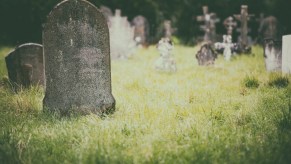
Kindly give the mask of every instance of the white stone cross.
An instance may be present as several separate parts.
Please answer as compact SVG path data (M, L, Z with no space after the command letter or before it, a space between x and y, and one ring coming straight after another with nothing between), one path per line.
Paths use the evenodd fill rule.
M223 42L221 43L219 42L215 43L215 49L222 49L222 48L224 49L223 54L226 61L230 61L231 55L232 57L232 53L231 49L234 48L235 44L233 43L232 42L232 36L230 35L223 35Z

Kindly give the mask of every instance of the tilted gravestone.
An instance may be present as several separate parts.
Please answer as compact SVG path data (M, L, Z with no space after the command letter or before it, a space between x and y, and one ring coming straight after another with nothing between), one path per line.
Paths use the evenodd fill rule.
M44 100L44 108L54 111L59 111L63 114L68 114L74 112L83 114L94 113L106 113L115 110L115 101L111 91L111 75L109 37L109 32L106 20L100 11L92 4L84 0L68 0L60 3L54 8L48 16L43 32L43 39L45 63L46 89Z
M216 53L212 48L210 43L202 45L199 51L197 52L196 57L197 60L199 65L203 66L214 65L215 59L217 58L217 54Z
M277 71L281 71L282 67L282 41L278 41L273 39L265 39L264 42L264 54L266 70L269 72Z
M285 35L284 37L283 35L283 39L282 54L282 72L286 74L291 74L291 35Z
M23 44L17 47L11 52L7 55L5 59L8 72L8 76L13 85L17 86L21 86L28 87L32 85L44 85L44 73L43 52L43 46L39 44L31 43L26 43L28 44Z

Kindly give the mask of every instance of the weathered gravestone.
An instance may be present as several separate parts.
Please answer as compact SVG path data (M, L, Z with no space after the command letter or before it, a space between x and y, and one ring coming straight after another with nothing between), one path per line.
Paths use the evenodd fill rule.
M284 37L283 35L283 39L282 54L282 72L286 74L291 74L291 35L285 35Z
M281 71L282 67L282 41L277 41L273 39L265 39L264 42L264 54L266 70L270 72L275 71Z
M209 44L206 44L202 45L200 49L197 53L196 56L197 61L198 59L198 64L202 66L204 66L213 65L215 61L215 60L217 57L217 55L213 49L212 50L211 44L207 43Z
M134 39L137 43L142 45L143 46L147 46L149 41L149 24L146 18L140 15L139 15L135 17L134 17L131 23L135 28L134 33Z
M92 113L106 113L115 110L115 101L111 91L111 77L110 58L109 33L107 23L105 18L99 10L92 4L84 0L68 0L60 3L54 8L48 16L43 32L43 39L45 63L46 89L44 100L44 107L54 111L57 110L64 114L75 112L83 114Z
M234 15L235 18L239 21L240 21L240 26L241 26L239 30L240 31L240 35L238 40L239 46L240 51L244 53L250 53L251 51L251 47L249 41L248 33L249 31L248 26L248 22L251 16L254 16L248 14L248 6L246 5L242 5L241 8L241 14L239 15Z
M277 18L274 17L274 16L270 16L265 18L260 18L260 26L258 30L259 36L259 40L269 39L280 40L281 40L281 35L279 33L279 24Z
M177 70L176 64L175 60L172 55L171 52L173 50L174 46L172 42L169 38L161 38L157 45L157 48L160 53L160 57L155 61L155 69L160 71L171 72L176 72Z
M17 47L11 52L8 55L5 59L8 72L8 76L13 85L17 86L21 86L28 87L32 85L43 85L44 87L44 73L43 52L43 46L39 44L31 43L26 43L28 44L23 44Z
M126 59L131 56L136 48L136 43L134 40L134 27L131 27L130 23L128 22L127 17L122 17L121 14L121 10L117 9L115 12L115 15L109 18L109 22L110 42L110 50L111 58L114 59Z

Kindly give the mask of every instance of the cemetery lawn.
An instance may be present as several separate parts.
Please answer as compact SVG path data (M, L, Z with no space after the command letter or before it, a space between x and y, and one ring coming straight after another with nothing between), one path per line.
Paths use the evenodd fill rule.
M253 55L243 55L234 57L231 62L226 62L220 54L214 67L199 67L194 56L199 48L176 45L173 53L177 63L178 72L174 73L165 73L154 71L153 64L159 55L154 46L139 50L128 60L112 61L112 86L113 94L116 100L116 110L113 114L101 117L95 115L62 117L56 113L42 111L42 101L44 94L42 87L35 87L15 93L12 92L7 79L4 57L12 48L7 47L0 47L0 163L277 163L287 163L291 161L291 83L291 76L284 76L278 73L269 73L265 72L262 47L253 47Z

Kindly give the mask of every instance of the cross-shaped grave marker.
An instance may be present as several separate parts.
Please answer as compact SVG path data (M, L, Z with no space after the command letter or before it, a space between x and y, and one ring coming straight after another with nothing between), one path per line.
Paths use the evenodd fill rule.
M248 14L248 6L246 5L242 5L241 8L241 13L239 16L238 14L234 15L235 18L239 21L240 21L241 26L240 29L240 38L238 42L239 42L239 46L241 51L244 52L248 52L250 51L250 47L248 41L248 22L253 15Z
M216 28L215 24L219 22L220 21L217 17L215 13L209 13L208 10L208 6L204 6L202 7L203 13L203 15L197 16L196 19L199 22L204 22L204 25L201 25L200 28L205 32L204 39L205 42L211 42L209 43L215 42L216 34Z
M233 20L235 19L231 16L230 16L228 17L224 20L223 24L227 30L227 35L232 35L233 31L233 29L237 26L237 22Z

